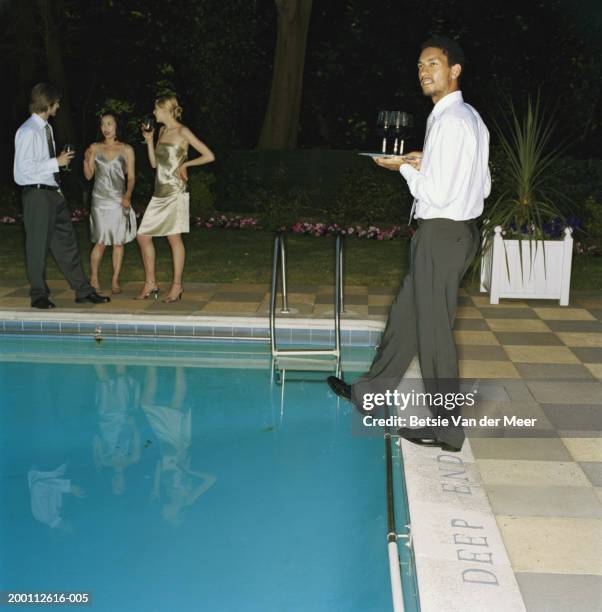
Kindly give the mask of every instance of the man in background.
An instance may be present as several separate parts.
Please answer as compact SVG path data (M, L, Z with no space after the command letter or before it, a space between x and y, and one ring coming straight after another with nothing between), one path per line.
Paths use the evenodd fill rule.
M15 140L14 177L16 183L22 187L23 214L26 236L27 273L30 286L31 307L41 309L51 309L56 306L49 298L49 291L46 281L46 258L50 249L62 273L75 293L77 303L89 302L94 304L110 302L110 298L97 294L90 284L83 271L79 255L76 237L71 220L71 214L61 190L59 168L68 165L75 153L64 151L57 156L52 128L48 122L49 118L55 116L60 106L60 94L52 84L39 83L32 89L30 107L31 116L18 129Z

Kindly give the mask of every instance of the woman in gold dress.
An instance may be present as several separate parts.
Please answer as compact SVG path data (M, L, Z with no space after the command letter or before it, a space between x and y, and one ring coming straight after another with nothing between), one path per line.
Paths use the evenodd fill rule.
M153 140L154 130L142 132L146 141L149 160L152 167L156 169L156 176L154 193L139 226L137 239L141 250L145 271L145 285L136 299L158 298L159 289L155 277L155 251L152 237L166 236L171 249L173 262L173 278L170 290L164 302L170 303L182 298L183 293L182 280L185 258L185 249L181 234L189 232L189 201L186 189L188 177L187 168L212 162L215 158L211 150L179 121L182 111L175 96L161 96L155 102L154 115L157 122L163 124L159 131L158 141L155 148ZM193 147L201 156L187 161L188 147Z

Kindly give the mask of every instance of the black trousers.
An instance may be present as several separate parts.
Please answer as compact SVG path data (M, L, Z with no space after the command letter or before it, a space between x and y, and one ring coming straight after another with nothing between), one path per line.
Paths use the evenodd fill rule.
M94 291L83 271L79 254L76 236L71 221L71 214L61 192L24 187L22 197L26 242L27 273L31 289L30 294L32 302L41 297L48 295L49 291L46 282L46 260L50 250L65 278L78 297L85 297Z
M410 245L410 267L398 294L391 307L381 342L369 371L353 384L353 401L361 406L363 393L370 392L382 392L395 389L403 377L414 356L418 354L425 391L433 393L457 392L459 374L457 354L453 331L461 280L478 250L479 234L475 223L440 218L421 221ZM433 416L449 416L450 412L432 409Z

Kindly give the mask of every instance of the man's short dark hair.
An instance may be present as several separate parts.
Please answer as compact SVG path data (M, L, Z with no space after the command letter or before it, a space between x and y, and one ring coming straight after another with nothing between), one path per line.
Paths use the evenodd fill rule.
M49 110L54 104L60 100L61 95L57 87L50 83L38 83L33 88L31 92L30 103L30 113L43 113Z
M461 65L463 70L466 62L464 53L458 42L445 36L434 35L421 44L421 51L429 47L441 49L448 59L448 63L450 67L456 64Z

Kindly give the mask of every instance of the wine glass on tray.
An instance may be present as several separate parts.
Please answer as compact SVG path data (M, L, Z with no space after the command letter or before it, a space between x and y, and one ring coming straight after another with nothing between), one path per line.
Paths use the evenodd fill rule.
M394 155L403 155L404 146L404 142L410 134L413 123L413 118L411 114L403 111L394 111L394 116L391 122L393 135L395 136L394 149Z
M382 153L386 155L387 149L387 139L390 134L390 111L379 111L377 119L377 131L378 135L382 137Z

